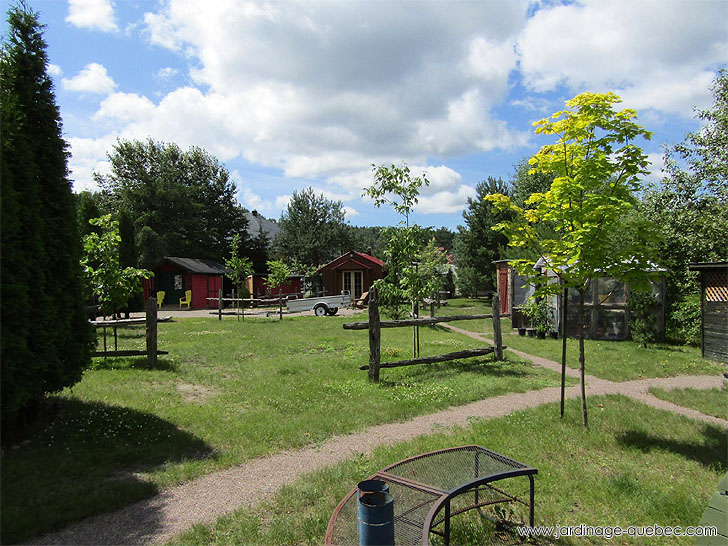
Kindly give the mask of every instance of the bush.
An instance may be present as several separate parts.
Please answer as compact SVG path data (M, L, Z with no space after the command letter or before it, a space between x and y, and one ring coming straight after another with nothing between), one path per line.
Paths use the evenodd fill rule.
M633 292L628 295L627 302L631 314L630 325L630 329L632 340L639 342L642 347L646 347L648 342L656 342L658 333L656 316L659 311L659 301L652 293L646 292Z
M693 345L699 345L701 340L701 297L699 293L684 296L673 304L670 310L668 317L667 331L669 339L676 342Z

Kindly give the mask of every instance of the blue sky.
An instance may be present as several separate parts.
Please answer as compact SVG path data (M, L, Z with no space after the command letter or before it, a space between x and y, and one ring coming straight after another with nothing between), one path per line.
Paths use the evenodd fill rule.
M70 165L75 191L95 188L91 173L107 171L106 154L118 138L159 140L203 147L225 164L237 186L240 203L277 220L293 191L309 187L345 204L348 220L355 225L388 225L399 220L390 210L374 208L361 190L372 182L370 165L406 161L415 175L425 171L432 184L424 192L412 219L422 225L456 227L477 182L489 176L509 178L517 161L536 152L547 141L533 134L531 123L562 108L564 101L583 91L614 91L624 99L623 106L638 109L640 122L656 136L642 146L653 162L653 180L660 176L662 144L680 142L686 132L697 128L692 109L711 105L709 87L718 69L728 63L728 0L624 0L569 2L485 0L479 2L399 1L245 2L241 0L27 0L45 25L51 74L72 155Z

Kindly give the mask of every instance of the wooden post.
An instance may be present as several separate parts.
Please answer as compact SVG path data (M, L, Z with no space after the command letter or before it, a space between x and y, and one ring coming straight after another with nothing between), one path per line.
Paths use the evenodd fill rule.
M146 309L146 342L148 365L151 368L155 368L157 364L157 299L151 297L147 300Z
M222 320L222 316L223 296L223 290L219 288L218 297L218 318L220 322Z
M503 353L502 336L500 318L500 303L498 294L494 294L492 301L492 308L494 340L495 344L494 359L497 361L503 361Z
M369 318L369 344L370 352L368 376L370 382L379 382L380 356L380 320L378 308L378 296L376 287L372 286L369 296L369 306L368 310Z

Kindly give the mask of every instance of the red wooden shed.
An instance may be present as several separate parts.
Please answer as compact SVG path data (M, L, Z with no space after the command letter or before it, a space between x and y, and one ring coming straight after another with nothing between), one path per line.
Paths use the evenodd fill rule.
M279 288L282 295L299 294L303 292L303 275L292 275L288 278L288 282L280 287L273 289L266 284L267 280L267 275L263 274L252 274L247 277L245 285L250 293L251 298L259 298L276 297L279 293Z
M374 281L383 277L384 262L370 255L354 251L350 251L321 267L317 272L321 274L325 293L331 295L339 294L344 290L350 291L352 299L359 299L363 293L369 291Z
M184 297L186 290L192 290L191 309L204 309L210 307L217 307L217 301L211 301L206 298L217 298L219 290L223 288L223 280L228 271L226 267L219 263L212 260L177 257L164 257L152 270L155 276L144 283L144 294L145 300L154 295L160 290L165 292L164 305L178 305L179 299Z

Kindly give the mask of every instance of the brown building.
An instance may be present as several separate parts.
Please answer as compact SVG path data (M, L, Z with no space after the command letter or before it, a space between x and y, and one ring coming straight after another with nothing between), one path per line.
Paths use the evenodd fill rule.
M699 271L701 276L701 351L703 357L710 359L728 363L728 261L701 263L690 264L689 269L693 271Z
M354 251L350 251L321 267L318 272L322 277L323 287L325 294L330 295L340 294L344 290L349 291L353 300L360 298L363 293L369 291L374 281L383 277L384 262L372 256Z

